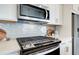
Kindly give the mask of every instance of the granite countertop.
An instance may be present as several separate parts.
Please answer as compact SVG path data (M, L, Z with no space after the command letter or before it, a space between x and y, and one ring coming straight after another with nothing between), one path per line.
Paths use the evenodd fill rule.
M0 44L0 55L4 55L12 53L18 51L20 51L20 48L17 41L15 40L17 39L12 39L8 41L1 41Z

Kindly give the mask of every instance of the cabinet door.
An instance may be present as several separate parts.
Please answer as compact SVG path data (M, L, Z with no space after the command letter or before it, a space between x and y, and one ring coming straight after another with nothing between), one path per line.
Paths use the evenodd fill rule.
M0 20L4 20L13 21L17 21L17 5L15 4L0 4Z
M45 8L49 10L49 4L42 4L44 7Z
M51 4L50 7L50 22L53 24L61 24L62 16L62 5L56 4Z
M38 7L47 9L48 11L49 9L49 4L30 4L33 5L38 6Z
M60 54L63 55L72 55L72 43L70 42L64 42L66 43L61 43L60 48Z
M73 7L72 8L74 13L79 14L79 4L73 4Z

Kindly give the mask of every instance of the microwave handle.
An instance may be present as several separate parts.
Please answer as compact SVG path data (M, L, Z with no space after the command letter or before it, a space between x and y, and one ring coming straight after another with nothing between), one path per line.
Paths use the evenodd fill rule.
M46 9L45 12L46 10L46 15L45 19L47 19L48 13Z

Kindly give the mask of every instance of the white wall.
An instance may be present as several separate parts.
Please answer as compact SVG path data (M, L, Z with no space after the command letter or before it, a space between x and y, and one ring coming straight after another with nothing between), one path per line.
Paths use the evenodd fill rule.
M60 35L59 36L62 41L63 45L62 43L60 49L61 47L60 52L60 53L66 55L64 54L68 55L72 55L72 5L70 4L64 4L63 7L63 13L62 18L63 16L62 20L62 24L64 25L60 26L60 30L59 28L60 32ZM65 50L69 49L68 50L68 51Z
M63 16L62 23L64 25L61 26L60 31L60 36L61 40L68 39L68 40L72 38L72 15L71 11L72 9L72 5L68 4L64 4L63 7L63 14L62 18Z

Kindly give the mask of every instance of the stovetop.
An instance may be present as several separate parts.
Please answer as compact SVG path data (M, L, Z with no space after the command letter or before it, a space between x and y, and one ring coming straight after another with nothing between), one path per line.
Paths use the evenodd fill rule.
M29 37L17 38L17 40L19 43L22 49L27 49L37 47L46 45L58 42L60 42L60 40L54 38L42 36L37 36L33 37Z

